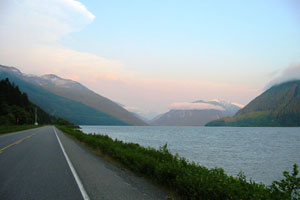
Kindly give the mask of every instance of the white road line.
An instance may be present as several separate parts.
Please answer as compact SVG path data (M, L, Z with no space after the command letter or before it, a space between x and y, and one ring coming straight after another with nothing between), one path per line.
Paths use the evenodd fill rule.
M90 199L78 175L77 175L76 171L67 155L61 142L54 127L53 128L54 131L61 148L65 157L70 168L74 177L79 188L81 193L84 200L90 200Z

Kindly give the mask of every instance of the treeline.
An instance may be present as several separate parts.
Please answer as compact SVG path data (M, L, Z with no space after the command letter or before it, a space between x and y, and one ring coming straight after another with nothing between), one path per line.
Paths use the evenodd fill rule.
M39 124L56 124L57 120L55 117L48 114L40 108L29 101L27 94L20 91L19 87L14 84L10 82L8 78L0 81L0 125L20 125L33 124L35 121L35 109L37 109L37 118Z

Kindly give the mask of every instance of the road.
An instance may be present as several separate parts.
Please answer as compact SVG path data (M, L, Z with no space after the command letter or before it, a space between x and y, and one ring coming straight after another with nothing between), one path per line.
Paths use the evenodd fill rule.
M94 154L89 150L77 142L71 139L53 126L48 126L14 133L5 134L0 136L0 199L6 200L31 199L53 199L57 200L61 199L65 200L72 199L72 200L81 199L127 200L142 199L148 200L155 199L166 199L166 193L146 180L127 171L119 168L106 161L102 158Z

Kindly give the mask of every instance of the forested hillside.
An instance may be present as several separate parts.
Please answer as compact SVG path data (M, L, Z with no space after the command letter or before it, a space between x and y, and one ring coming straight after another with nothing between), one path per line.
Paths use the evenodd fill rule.
M37 116L39 124L51 124L56 123L56 118L49 115L37 106L29 101L26 93L22 93L19 89L19 87L12 83L7 78L0 81L0 125L14 125L33 124L35 120L35 109L37 109Z
M0 80L3 79L9 78L9 80L19 86L20 91L24 92L28 95L28 99L33 103L41 108L46 112L51 115L57 117L61 117L75 124L86 125L129 125L124 122L118 119L103 112L99 111L80 102L69 99L55 94L46 90L38 84L31 83L31 82L26 80L26 76L24 75L15 68L11 68L0 65Z
M113 101L90 90L78 82L71 80L62 78L53 74L49 74L41 76L30 75L22 73L18 68L0 65L0 79L8 78L16 84L19 85L20 90L27 93L29 100L37 105L51 115L58 117L62 117L67 120L76 124L87 125L147 125L147 124Z
M233 117L219 119L211 122L206 125L209 126L285 126L283 127L292 126L300 126L300 80L286 82L278 85L275 85L257 97L246 106L242 109Z

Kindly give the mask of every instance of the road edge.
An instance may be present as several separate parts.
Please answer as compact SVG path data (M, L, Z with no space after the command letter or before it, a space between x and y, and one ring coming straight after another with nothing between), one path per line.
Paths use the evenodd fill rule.
M77 184L84 200L90 200L90 199L80 179L78 175L69 158L59 138L55 129L55 127L53 127L53 129L58 141L63 153L68 164L74 177Z

